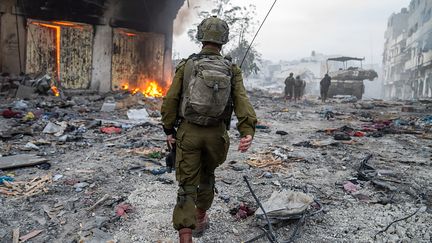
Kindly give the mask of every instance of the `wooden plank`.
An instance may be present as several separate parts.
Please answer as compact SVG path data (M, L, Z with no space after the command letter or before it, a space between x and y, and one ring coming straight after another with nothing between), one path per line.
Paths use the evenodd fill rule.
M20 236L19 228L15 228L17 229L13 229L13 236L12 243L19 243L19 237L20 239L19 234Z
M43 230L35 230L19 238L20 242L24 242L40 234Z
M17 155L4 157L0 157L0 169L10 169L36 165L44 163L49 160L45 158L32 154L20 154L22 155Z

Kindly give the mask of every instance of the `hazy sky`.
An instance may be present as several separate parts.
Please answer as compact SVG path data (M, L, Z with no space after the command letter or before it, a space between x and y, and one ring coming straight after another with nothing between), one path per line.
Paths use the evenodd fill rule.
M389 16L395 12L399 12L401 8L408 7L410 0L278 0L275 6L263 27L256 40L256 47L262 54L264 59L269 59L274 61L295 59L309 56L312 50L325 54L336 54L366 57L366 63L381 63L384 43L384 34ZM187 57L193 52L199 51L199 47L191 42L185 33L174 37L174 50L182 57ZM231 0L241 6L251 3L257 6L257 19L261 22L274 0ZM196 28L193 24L200 20L191 20L190 26Z

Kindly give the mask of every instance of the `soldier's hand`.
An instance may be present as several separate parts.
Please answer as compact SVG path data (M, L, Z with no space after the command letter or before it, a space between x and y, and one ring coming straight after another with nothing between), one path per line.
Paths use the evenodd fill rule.
M247 151L250 147L252 143L253 137L250 135L246 135L246 136L240 139L240 141L239 145L238 150L243 153Z
M171 134L172 135L167 135L167 138L166 138L168 146L169 146L170 150L174 149L173 148L173 144L174 145L176 141L175 137Z

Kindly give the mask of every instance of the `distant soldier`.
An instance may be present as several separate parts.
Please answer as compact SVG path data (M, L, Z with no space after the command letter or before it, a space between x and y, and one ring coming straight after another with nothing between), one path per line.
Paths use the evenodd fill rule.
M325 74L325 76L320 82L320 90L321 98L322 102L325 102L327 98L330 85L331 85L331 77L327 74Z
M306 85L305 81L302 80L299 75L297 75L294 84L294 99L295 101L300 100L304 92L305 86Z
M295 81L292 71L287 78L285 80L285 94L284 98L287 99L291 100L293 97L294 89L294 85Z

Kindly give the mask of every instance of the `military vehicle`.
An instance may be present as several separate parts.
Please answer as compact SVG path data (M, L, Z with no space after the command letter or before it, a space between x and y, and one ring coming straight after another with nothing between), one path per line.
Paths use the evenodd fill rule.
M350 95L354 96L358 99L362 99L364 91L364 85L363 81L368 80L372 81L378 77L377 72L373 70L367 70L363 69L362 64L364 58L351 57L341 56L342 57L328 58L326 62L327 69L327 73L331 76L332 81L329 90L328 96L332 97L336 95ZM351 65L352 61L360 62L360 67L356 66L348 66L349 60ZM332 65L332 69L338 68L338 70L329 70L329 62L337 62L340 64Z

